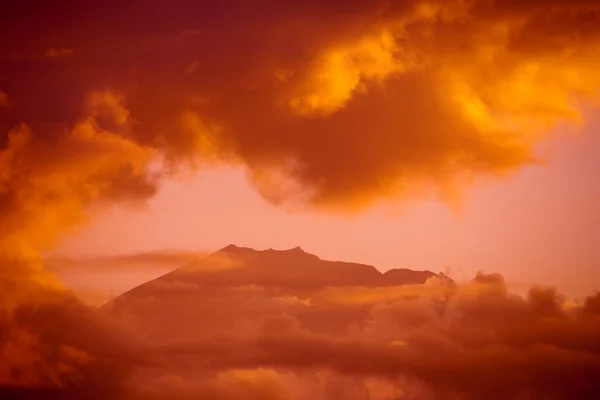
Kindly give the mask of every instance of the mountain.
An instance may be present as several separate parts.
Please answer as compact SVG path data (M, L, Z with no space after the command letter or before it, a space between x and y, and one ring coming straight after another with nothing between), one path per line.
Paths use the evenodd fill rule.
M332 303L351 301L338 292L352 288L377 289L407 285L424 284L428 279L436 277L453 284L447 277L428 271L416 271L405 269L394 269L382 274L374 266L356 263L324 260L297 247L289 250L258 250L230 245L205 258L182 267L158 278L143 284L121 295L103 307L104 311L152 341L169 342L192 340L206 334L221 333L251 325L253 319L282 314L290 316L313 331L334 332L339 333L348 327L349 321L363 320L368 309L357 305L341 308L337 319L330 319L325 311Z
M180 285L195 285L208 289L251 286L274 289L282 289L289 293L299 294L334 287L361 286L371 288L423 284L430 278L437 277L454 285L451 279L442 273L436 274L428 270L420 271L405 269L392 269L382 273L370 265L348 262L324 260L297 247L287 250L277 250L271 249L260 251L231 244L201 260L191 263L153 280L138 286L111 301L105 308L112 308L128 299L157 293L157 287L176 283Z
M289 250L269 250L259 251L249 248L230 245L203 259L184 266L157 279L157 282L163 283L176 281L199 285L208 288L254 285L265 287L278 287L301 292L341 286L363 286L367 287L396 286L425 283L429 278L445 275L426 271L416 271L408 269L392 269L382 274L374 266L356 263L324 260L297 247ZM126 296L143 291L147 284L143 284L131 290Z

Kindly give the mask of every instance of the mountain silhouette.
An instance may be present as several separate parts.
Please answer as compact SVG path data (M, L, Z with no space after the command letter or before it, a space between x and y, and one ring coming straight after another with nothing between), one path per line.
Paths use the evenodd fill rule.
M136 332L142 332L146 339L156 342L171 342L192 341L205 334L225 333L231 330L242 329L243 322L283 313L294 318L303 326L315 331L340 334L342 330L347 329L349 321L361 321L367 316L368 308L355 306L341 308L338 316L333 320L327 312L330 302L343 301L334 290L351 288L384 289L408 285L420 285L432 278L438 278L447 283L454 284L449 278L429 271L415 271L407 269L394 269L381 274L374 266L356 263L324 260L297 247L287 250L269 250L259 251L249 248L230 245L199 261L195 261L158 278L134 288L109 302L102 308L113 317L123 322Z
M306 252L300 247L284 250L269 249L261 251L231 244L201 260L186 265L154 280L141 285L116 298L111 302L121 302L123 298L143 294L152 284L175 282L199 285L206 288L215 288L253 285L269 288L282 288L294 292L313 291L329 287L352 286L379 287L423 284L430 278L437 277L454 285L452 280L442 273L437 274L428 270L392 269L382 273L371 265L350 262L322 260L315 255Z

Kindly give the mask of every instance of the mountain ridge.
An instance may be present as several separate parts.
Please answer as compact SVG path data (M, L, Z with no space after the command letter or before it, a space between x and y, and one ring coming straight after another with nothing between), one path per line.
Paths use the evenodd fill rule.
M151 342L172 343L193 341L219 332L225 334L233 330L243 330L266 317L279 319L284 318L283 325L288 324L290 318L302 327L319 333L342 334L348 330L351 321L363 323L369 314L368 300L363 297L366 293L378 296L393 292L400 286L425 284L429 279L439 277L446 283L454 282L430 271L419 271L396 269L382 273L371 265L348 262L324 260L297 247L287 250L255 250L250 248L228 245L204 258L187 264L158 278L138 286L107 303L102 308L109 315L125 324ZM346 303L333 320L327 313L340 301Z
M373 268L383 275L393 276L401 272L413 273L417 274L422 273L432 274L432 276L437 276L443 279L446 279L454 282L452 279L442 272L437 273L437 274L429 270L417 270L406 268L393 268L382 272L373 265L339 260L326 260L322 259L316 255L307 252L299 246L289 249L285 249L281 250L270 248L263 250L258 250L248 247L242 246L238 246L234 244L230 244L211 254L212 255L216 255L225 253L230 254L249 252L258 252L256 253L267 252L285 254L304 254L308 256L316 258L322 261L349 264L361 265Z
M178 282L208 288L217 288L239 286L260 286L268 288L280 287L297 292L302 292L342 286L386 287L416 284L424 284L428 279L437 277L452 285L456 285L453 280L441 272L437 274L429 270L415 270L403 268L396 268L381 272L373 265L344 261L324 260L313 254L307 252L298 246L283 251L270 248L263 250L229 244L204 258L184 265L166 274L137 286L122 294L103 306L104 308L134 294L139 294L155 284Z

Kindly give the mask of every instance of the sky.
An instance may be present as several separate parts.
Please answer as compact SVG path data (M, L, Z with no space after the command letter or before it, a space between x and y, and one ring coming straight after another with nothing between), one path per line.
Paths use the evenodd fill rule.
M208 400L240 400L249 391L260 400L347 400L576 398L600 387L591 377L600 375L600 252L597 248L600 235L600 5L597 0L328 0L282 1L274 0L68 1L8 0L0 8L0 64L0 329L0 397L5 386L80 388L101 398L149 400L203 396ZM436 274L421 283L388 287L372 268L321 260L353 261L375 266L382 272L397 267L448 273L457 285ZM260 249L301 248L323 260L299 251L256 253L238 249L205 271L206 255L229 244ZM350 273L375 273L374 284L355 285L353 279L336 280L342 266ZM119 296L123 292L185 264L185 268ZM508 366L500 375L488 369L490 365ZM318 396L302 390L320 387Z
M596 156L600 146L600 117L591 111L584 128L568 125L555 130L558 137L542 143L537 151L545 157L545 164L528 167L502 180L479 182L468 189L459 205L452 205L434 200L391 201L351 216L327 215L302 208L282 209L269 203L252 188L244 169L226 166L201 170L189 179L167 181L144 208L115 207L105 211L89 225L66 237L54 252L75 257L149 252L158 249L172 249L212 252L231 244L259 249L290 249L297 246L324 259L351 261L373 265L382 271L394 268L442 271L461 281L471 279L479 270L502 273L515 292L522 292L532 285L550 285L571 296L582 297L598 289L600 278L600 254L595 243L600 234L600 159ZM181 265L171 264L133 274L127 271L116 277L112 271L98 289L110 288L113 295ZM71 281L81 285L82 279L66 276Z
M239 5L233 12L216 1L150 7L141 14L135 1L122 4L116 14L103 5L38 6L33 14L26 6L8 5L11 17L2 27L9 34L27 21L28 33L3 45L1 129L8 133L6 161L14 194L5 209L18 222L20 213L36 210L35 222L12 237L25 252L62 252L66 255L132 253L166 248L210 252L231 243L259 248L303 247L324 258L365 262L383 270L399 267L455 271L456 279L469 279L479 270L502 272L515 285L550 284L579 297L595 288L598 255L593 246L598 217L597 140L598 62L592 1L523 6L511 1L463 3L341 2L270 7L268 2ZM26 232L42 219L49 228L31 240Z

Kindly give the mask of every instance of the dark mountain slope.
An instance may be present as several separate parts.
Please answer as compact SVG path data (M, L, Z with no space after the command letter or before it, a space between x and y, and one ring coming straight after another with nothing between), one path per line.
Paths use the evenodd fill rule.
M346 288L376 288L418 284L423 284L429 279L436 276L433 272L396 269L382 274L373 266L355 263L323 260L298 248L281 251L272 249L261 251L230 245L199 261L189 264L147 283L141 285L125 293L103 307L105 311L148 339L161 342L192 341L200 336L245 329L256 324L262 318L285 315L290 316L302 326L317 331L342 333L348 326L349 321L360 321L366 318L369 306L353 303L352 299L339 298L339 294L331 291ZM336 318L331 318L329 311L335 302L349 302L347 306L336 308Z

